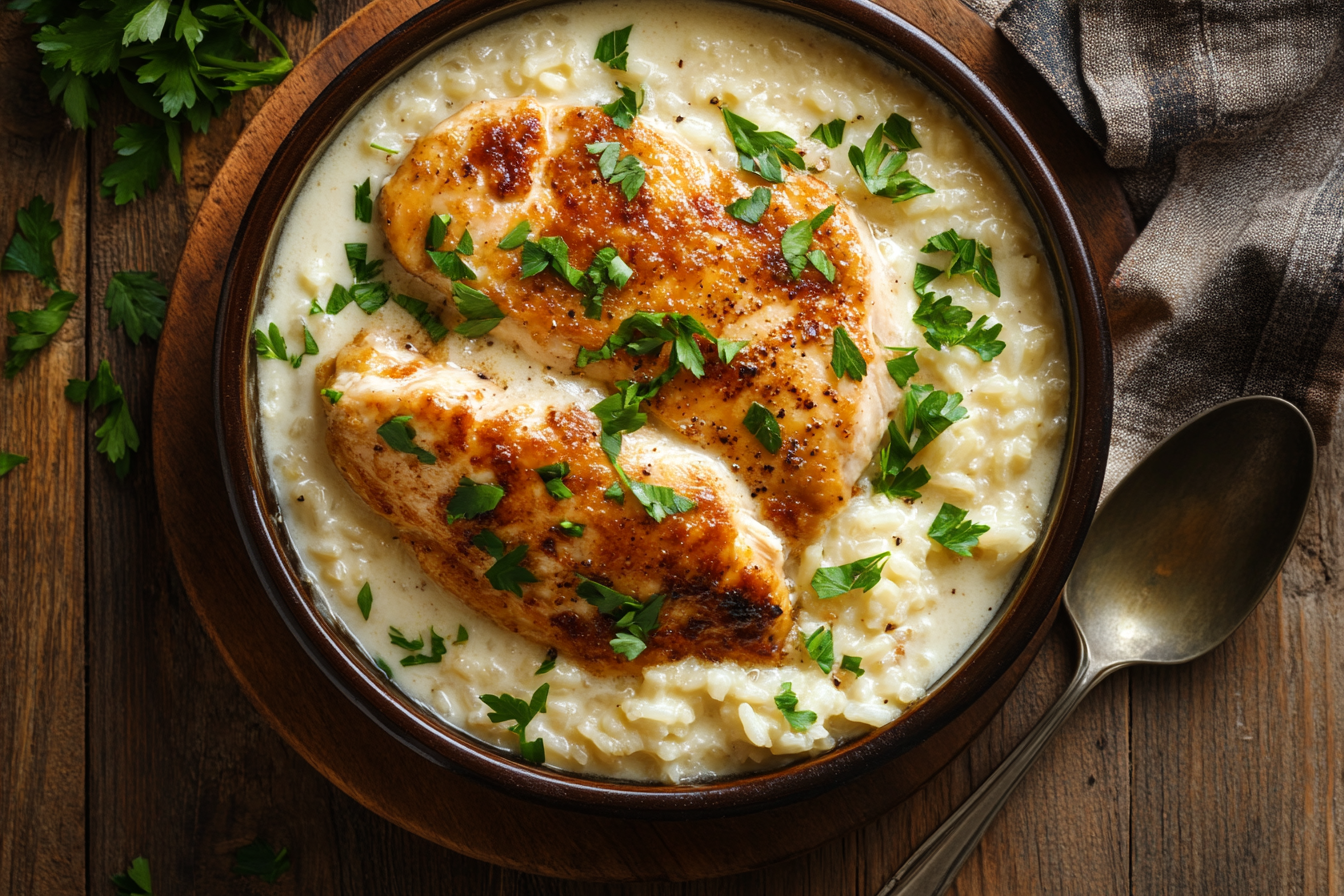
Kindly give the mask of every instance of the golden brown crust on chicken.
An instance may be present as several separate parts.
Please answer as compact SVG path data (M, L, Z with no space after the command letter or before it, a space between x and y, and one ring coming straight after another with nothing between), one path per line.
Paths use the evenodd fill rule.
M492 336L515 341L536 358L568 370L580 346L597 349L626 317L637 310L692 314L720 338L751 341L729 365L708 356L704 378L682 371L647 407L666 427L723 459L745 484L772 528L794 543L810 540L848 497L881 438L893 387L884 376L838 379L829 367L834 329L843 325L870 364L877 360L874 327L888 302L870 259L870 239L848 206L824 182L796 173L772 188L771 206L757 226L728 216L724 205L751 192L738 176L709 163L683 145L637 120L630 129L618 129L607 114L594 107L547 107L525 98L473 103L420 140L379 196L382 221L391 250L405 268L448 294L451 287L423 250L430 215L447 212L455 217L446 245L455 245L464 228L476 239L474 286L489 295L508 315ZM498 241L524 217L535 236L563 236L573 265L584 269L600 248L613 245L635 273L622 290L607 289L600 320L586 319L579 292L552 271L520 279L520 251L498 250ZM785 228L831 205L838 210L816 233L812 248L822 248L837 269L834 284L810 267L794 279L780 250ZM648 177L632 201L602 177L588 143L615 142L641 160ZM639 359L620 353L583 371L601 382L649 378L667 365L664 355ZM784 442L779 454L769 454L741 423L753 400L775 412Z
M752 516L743 490L718 465L650 430L627 436L621 460L634 479L669 485L696 502L696 508L655 523L631 496L620 505L602 495L616 478L598 443L599 423L592 413L563 400L533 408L471 371L431 360L387 334L363 333L319 372L319 386L344 392L339 402L328 406L328 450L351 487L376 511L397 526L431 578L500 625L558 650L594 673L615 674L692 655L708 660L777 661L792 621L779 541ZM581 575L644 601L656 594L667 594L658 628L637 660L630 663L612 651L613 621L576 594ZM522 597L494 588L484 575L494 560L471 540L485 529L497 534L508 546L529 545L523 564L539 581L522 585ZM463 475L502 486L506 494L495 509L475 519L448 523L445 508ZM436 455L433 465L391 448L376 432L390 418L410 414L418 445ZM563 480L574 496L559 502L548 494L535 468L566 460L572 472ZM567 537L557 525L567 519L587 527L581 538Z

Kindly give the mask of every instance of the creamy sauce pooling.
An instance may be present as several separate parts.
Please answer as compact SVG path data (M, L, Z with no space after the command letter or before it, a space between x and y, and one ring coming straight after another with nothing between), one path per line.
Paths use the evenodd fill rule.
M395 685L452 724L487 742L515 751L519 741L504 725L491 723L479 695L509 693L526 699L543 681L550 684L548 711L528 725L528 738L543 737L548 764L589 774L672 782L746 772L817 752L895 719L953 664L992 618L1038 536L1057 473L1067 413L1069 379L1059 306L1034 225L1000 167L963 121L913 78L845 40L777 15L719 4L571 3L511 19L444 47L371 99L330 146L297 196L281 233L257 325L278 324L291 348L302 343L305 324L321 348L297 370L275 360L258 363L263 442L286 526L316 598L369 656L390 668ZM442 307L441 295L397 268L376 225L355 221L353 185L371 177L375 195L402 157L370 148L373 143L403 152L436 124L474 100L535 94L542 102L601 105L616 99L619 84L647 91L641 117L729 170L737 159L719 109L726 107L761 126L797 137L808 163L849 202L872 230L906 330L902 345L919 345L920 382L963 395L969 416L948 428L916 459L933 475L921 498L910 503L869 493L867 483L817 540L789 560L799 633L832 629L836 670L825 674L795 638L779 668L684 660L615 679L590 676L560 655L552 671L537 675L548 651L472 612L428 579L393 528L350 491L326 453L323 400L314 385L314 369L367 326L416 333L419 325L391 301L370 318L352 304L337 315L309 314L315 300L324 307L334 283L351 284L343 244L366 242L394 290ZM998 299L960 276L938 286L956 302L1003 324L1004 352L987 364L965 347L933 351L910 319L919 302L909 286L915 263L940 261L918 251L927 238L951 227L992 247L1003 296ZM510 345L487 337L473 341L453 335L436 349L447 360L484 373L526 402L566 399L590 407L606 395L592 383L532 364ZM923 148L911 152L907 168L937 191L900 204L868 194L846 157L894 110L912 121ZM822 602L807 585L817 568L846 563L890 550L882 580L872 590ZM926 531L944 500L991 527L969 559L932 544ZM387 628L427 638L430 626L450 641L467 632L439 663L402 668ZM633 23L628 72L613 72L592 58L600 35ZM785 681L818 721L805 731L792 731L773 701ZM844 141L834 150L806 136L836 117L848 122ZM864 676L839 671L841 655L861 657ZM375 598L365 621L356 598L367 581Z

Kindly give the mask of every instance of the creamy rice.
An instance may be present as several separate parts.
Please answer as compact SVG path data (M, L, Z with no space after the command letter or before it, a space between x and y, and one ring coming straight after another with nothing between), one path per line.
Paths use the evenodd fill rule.
M969 127L919 82L849 42L783 17L735 6L622 2L567 4L498 23L435 53L373 98L334 141L296 198L279 241L257 326L276 322L293 348L308 325L322 350L297 370L276 361L257 365L263 442L286 526L317 599L370 656L388 663L398 687L450 723L491 744L516 750L518 738L489 720L479 694L508 692L526 698L542 681L550 684L548 712L532 721L527 735L544 737L548 764L590 774L673 783L779 765L789 757L824 752L845 739L894 720L953 664L990 621L1038 536L1058 469L1070 391L1060 310L1036 230L1007 177ZM846 139L836 150L802 138L805 157L871 227L907 329L903 345L926 345L910 317L919 303L908 284L925 238L951 227L992 247L1003 296L997 299L959 276L938 291L1003 324L1004 352L987 364L966 348L919 350L920 381L963 396L970 415L939 436L919 457L933 478L913 504L869 493L867 483L817 542L789 560L798 631L833 628L837 672L826 675L794 639L781 667L754 667L689 659L618 678L592 677L560 655L553 672L534 675L547 651L468 609L427 577L393 530L348 488L326 452L323 410L313 371L365 327L417 328L405 311L390 302L371 318L352 306L337 316L307 314L315 298L324 304L334 282L350 283L342 244L366 241L394 289L439 305L442 297L392 262L376 225L353 219L351 186L371 176L375 193L400 162L369 144L404 150L441 120L473 100L524 95L565 104L602 104L615 97L617 82L648 89L641 117L730 169L737 164L719 104L769 129L804 138L823 120L847 119ZM924 147L911 153L908 169L937 190L900 205L867 193L845 156L894 110L911 120ZM522 395L555 389L593 403L602 395L589 383L532 365L503 343L450 336L438 350L455 363L482 370ZM807 585L818 566L834 566L891 550L882 581L870 591L821 602ZM966 560L932 544L926 531L944 500L992 527ZM402 668L387 635L391 625L414 637L431 627L451 640L462 624L470 635L438 664ZM633 23L628 73L613 72L591 58L600 34ZM804 732L791 731L772 700L786 680L818 721ZM362 619L355 598L366 581L375 597L369 620ZM842 653L862 657L864 677L838 672Z

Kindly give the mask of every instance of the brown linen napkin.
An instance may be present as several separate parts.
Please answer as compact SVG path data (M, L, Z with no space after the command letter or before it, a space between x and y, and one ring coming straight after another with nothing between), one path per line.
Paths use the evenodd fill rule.
M1198 0L966 0L1037 68L1120 174L1143 230L1107 286L1116 358L1115 425L1106 487L1107 491L1155 442L1200 410L1238 395L1271 394L1291 400L1308 415L1321 443L1329 440L1344 377L1344 35L1344 1Z

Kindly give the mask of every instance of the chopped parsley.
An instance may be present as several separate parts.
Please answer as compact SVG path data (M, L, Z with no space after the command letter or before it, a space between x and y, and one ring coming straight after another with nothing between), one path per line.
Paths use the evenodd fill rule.
M583 536L586 528L585 525L572 522L568 520L563 520L556 525L562 533L572 538L579 538Z
M617 127L627 129L631 127L635 118L641 110L645 98L642 93L638 95L628 87L620 85L621 96L612 102L601 106L603 112L610 116Z
M614 142L599 142L586 145L590 154L598 155L598 166L602 177L612 184L620 187L627 201L633 201L646 179L646 172L640 160L633 154L620 157L621 144Z
M368 620L370 615L373 599L371 584L366 581L358 593L357 598L357 605L364 619Z
M325 310L327 314L336 315L347 305L354 301L366 314L373 314L387 302L390 296L390 289L386 283L374 280L382 273L383 260L367 260L367 243L350 243L344 245L347 261L356 282L348 288L340 284L334 284Z
M534 676L542 675L550 672L554 670L558 656L558 651L554 648L550 648L547 652L542 663L535 672Z
M634 272L612 246L603 247L596 252L586 271L569 264L569 248L563 237L543 237L538 240L524 243L521 261L520 277L527 278L550 269L582 294L586 318L595 320L601 317L605 291L609 285L619 290L624 287Z
M875 129L862 150L851 144L848 154L851 164L871 194L891 199L895 202L903 202L935 191L910 172L902 170L908 159L905 150L895 151L884 142L884 136L891 137L885 124ZM892 139L900 147L906 135L897 130L901 140ZM908 131L910 122L899 119L904 122ZM909 135L910 141L914 140L912 131Z
M912 384L906 392L903 415L888 424L888 440L878 453L876 475L873 482L874 491L891 497L916 498L921 496L919 490L931 480L926 467L909 468L910 461L952 424L966 417L968 412L961 404L961 393L948 394L923 384Z
M901 150L912 150L918 148L922 145L914 135L912 123L903 116L893 112L883 125L883 131L887 138Z
M831 367L836 377L840 379L847 375L856 382L861 381L867 372L867 363L854 341L843 326L837 326L833 332L833 345Z
M907 436L918 430L918 435L913 444L913 453L918 453L951 425L967 416L968 410L961 406L962 397L961 393L948 394L923 383L910 386L905 397L904 431Z
M691 315L668 312L636 311L622 321L615 332L596 350L580 348L575 364L581 369L596 361L610 360L619 349L636 356L654 355L670 342L673 346L668 369L653 380L641 385L645 391L640 400L649 399L683 367L698 378L704 375L704 357L695 338L697 334L714 346L721 361L726 364L746 345L746 341L722 340L715 336L699 321Z
M383 658L379 657L375 657L374 663L384 674L391 681L394 677L393 671Z
M757 439L765 449L771 453L778 453L782 445L780 427L774 414L766 407L757 402L753 401L742 421L746 427Z
M343 392L327 388L321 389L321 394L329 400L330 404L334 405L338 403L345 393Z
M607 64L610 69L625 71L628 63L628 41L633 25L606 33L600 37L596 49L594 58L598 61Z
M498 243L498 248L502 250L511 250L523 245L531 231L530 222L524 219L512 228Z
M972 313L965 307L953 304L950 296L938 297L927 285L942 272L938 268L917 263L912 287L920 299L920 304L913 316L913 322L925 328L925 339L933 348L940 350L945 346L964 345L977 353L983 361L991 360L1004 350L1005 343L997 339L1003 324L996 324L987 327L988 317L983 315L971 326Z
M990 247L976 240L961 238L954 229L949 229L928 239L921 251L925 253L947 251L952 253L951 262L946 272L949 278L961 274L968 274L975 283L996 296L1000 296L1000 287L993 261Z
M980 535L989 531L989 526L965 520L968 512L949 503L944 503L927 532L930 538L952 552L965 557L971 556L971 549L978 544Z
M919 372L919 365L916 357L917 347L896 347L886 346L887 350L899 353L897 357L887 361L886 366L890 376L902 389L907 386L911 377Z
M824 626L820 626L809 635L803 636L800 631L799 635L808 653L823 671L829 674L833 670L834 662L833 633Z
M437 315L431 312L427 303L403 294L397 294L394 298L394 302L406 310L427 332L433 342L438 344L448 333L448 329L442 322Z
M476 274L463 260L463 256L472 256L474 252L474 241L468 228L464 230L456 246L441 250L439 248L447 237L447 229L452 220L451 216L443 214L432 216L427 232L426 243L426 253L435 265L440 274L452 280L477 280ZM430 240L434 240L433 245L428 245Z
M788 165L799 170L805 169L806 165L802 157L795 151L796 141L780 132L770 131L760 131L756 124L723 107L722 112L724 121L738 153L739 166L742 170L757 174L768 182L780 183L784 181L783 166Z
M389 635L390 641L393 645L409 651L418 651L423 648L424 644L423 637L419 637L413 641L408 640L398 628L389 626Z
M401 659L400 664L404 667L420 665L441 663L443 657L448 651L443 637L438 635L431 624L429 631L430 635L430 652L426 654L413 653ZM423 645L423 639L419 638L413 642L406 642L404 638L400 639L394 638L392 643L412 651L418 651ZM389 631L399 634L395 628Z
M276 323L270 323L268 333L258 329L254 331L255 350L260 357L289 362L294 369L300 368L304 356L318 354L319 349L306 324L303 328L304 336L304 350L290 356L283 336Z
M26 456L0 451L0 478L7 474L19 465L27 463L29 459Z
M563 479L570 474L570 465L565 460L534 469L542 480L547 492L557 501L572 498L574 493L565 485Z
M882 572L891 552L883 552L879 554L836 567L821 567L813 574L810 584L820 599L828 599L844 595L854 590L869 591L880 581Z
M238 876L250 876L259 878L273 884L277 882L280 876L290 869L291 863L287 848L274 849L260 837L235 851L233 873Z
M819 124L811 134L811 138L818 140L829 148L834 149L843 141L846 124L844 119L836 118L830 122Z
M877 462L877 473L873 481L874 492L892 497L918 498L922 495L917 491L929 482L931 476L923 465L913 469L909 468L909 464L915 453L896 421L889 421L888 426L888 441L879 451Z
M4 367L5 378L13 378L28 362L37 351L47 345L67 320L77 299L76 294L61 289L52 294L43 308L30 311L10 311L6 317L15 326L16 334L6 338L7 357Z
M544 742L540 737L532 741L526 740L526 727L537 714L546 712L546 704L549 691L549 683L543 683L533 694L529 703L506 693L499 695L480 695L479 699L493 711L488 716L490 721L496 723L508 721L516 722L508 728L519 737L521 758L525 761L539 765L545 762Z
M346 243L344 247L348 265L354 277L357 282L366 282L374 280L381 274L384 262L380 259L368 260L368 245L364 243Z
M166 299L169 293L166 285L159 282L155 272L129 271L115 272L107 285L104 303L108 313L108 329L123 328L125 334L134 345L138 345L143 335L157 341L161 333L166 312Z
M792 689L791 682L785 682L781 687L780 693L774 698L774 702L791 729L795 731L805 731L817 721L817 715L813 711L797 711L798 699Z
M435 250L440 248L447 236L449 226L452 220L452 216L446 213L431 215L427 227L424 245L425 250Z
M29 273L52 291L59 290L58 275L53 248L54 241L62 235L61 223L53 218L54 206L38 194L32 198L26 208L20 208L16 213L18 229L13 235L0 264L0 270Z
M599 612L613 619L618 634L609 642L613 650L628 661L636 659L647 647L649 638L659 626L659 617L666 595L658 594L644 602L594 581L580 576L581 581L577 589L578 595L597 608Z
M852 673L856 677L862 677L865 673L861 666L862 659L860 657L851 655L844 655L841 662L841 669Z
M458 311L466 319L452 330L469 338L477 338L486 334L500 323L505 317L504 311L484 293L461 282L454 282L452 286L453 298Z
M830 282L834 282L836 274L835 268L823 250L819 249L809 251L815 232L835 213L835 205L831 205L819 212L815 217L801 221L789 226L781 236L781 251L793 278L799 278L810 262Z
M488 483L479 483L463 475L459 481L458 487L446 505L446 521L450 524L461 520L474 519L496 508L506 491L500 486Z
M362 184L354 185L354 215L357 221L365 223L371 223L373 207L371 195L371 178L367 178Z
M768 207L773 195L770 189L765 187L759 187L754 189L749 197L740 198L727 205L725 209L730 216L749 224L758 224Z
M416 434L415 430L409 425L411 415L395 416L377 429L377 434L383 438L386 443L396 451L413 455L422 463L431 465L436 463L437 459L435 455L415 444L413 440Z
M486 577L492 586L499 590L509 592L521 597L523 584L539 581L530 571L520 565L528 552L529 546L525 543L518 544L511 550L506 550L506 545L496 534L488 530L484 530L472 538L472 543L487 553L496 561L486 572Z
M393 155L399 154L400 150L395 149L384 146L375 142L370 142L369 147L378 151Z
M124 480L130 472L131 453L137 451L140 444L138 432L131 418L122 389L111 376L109 361L102 360L93 379L86 381L70 378L64 393L67 399L76 403L89 402L93 411L105 406L109 410L94 435L100 439L95 449L110 461L119 480Z
M604 491L603 496L605 499L613 501L619 505L624 505L625 494L619 481L611 483Z
M152 892L151 876L148 861L143 857L136 857L125 873L117 874L110 876L110 882L114 886L117 896L149 896Z
M468 631L464 625L459 624L457 636L452 643L455 645L466 643L469 639Z

